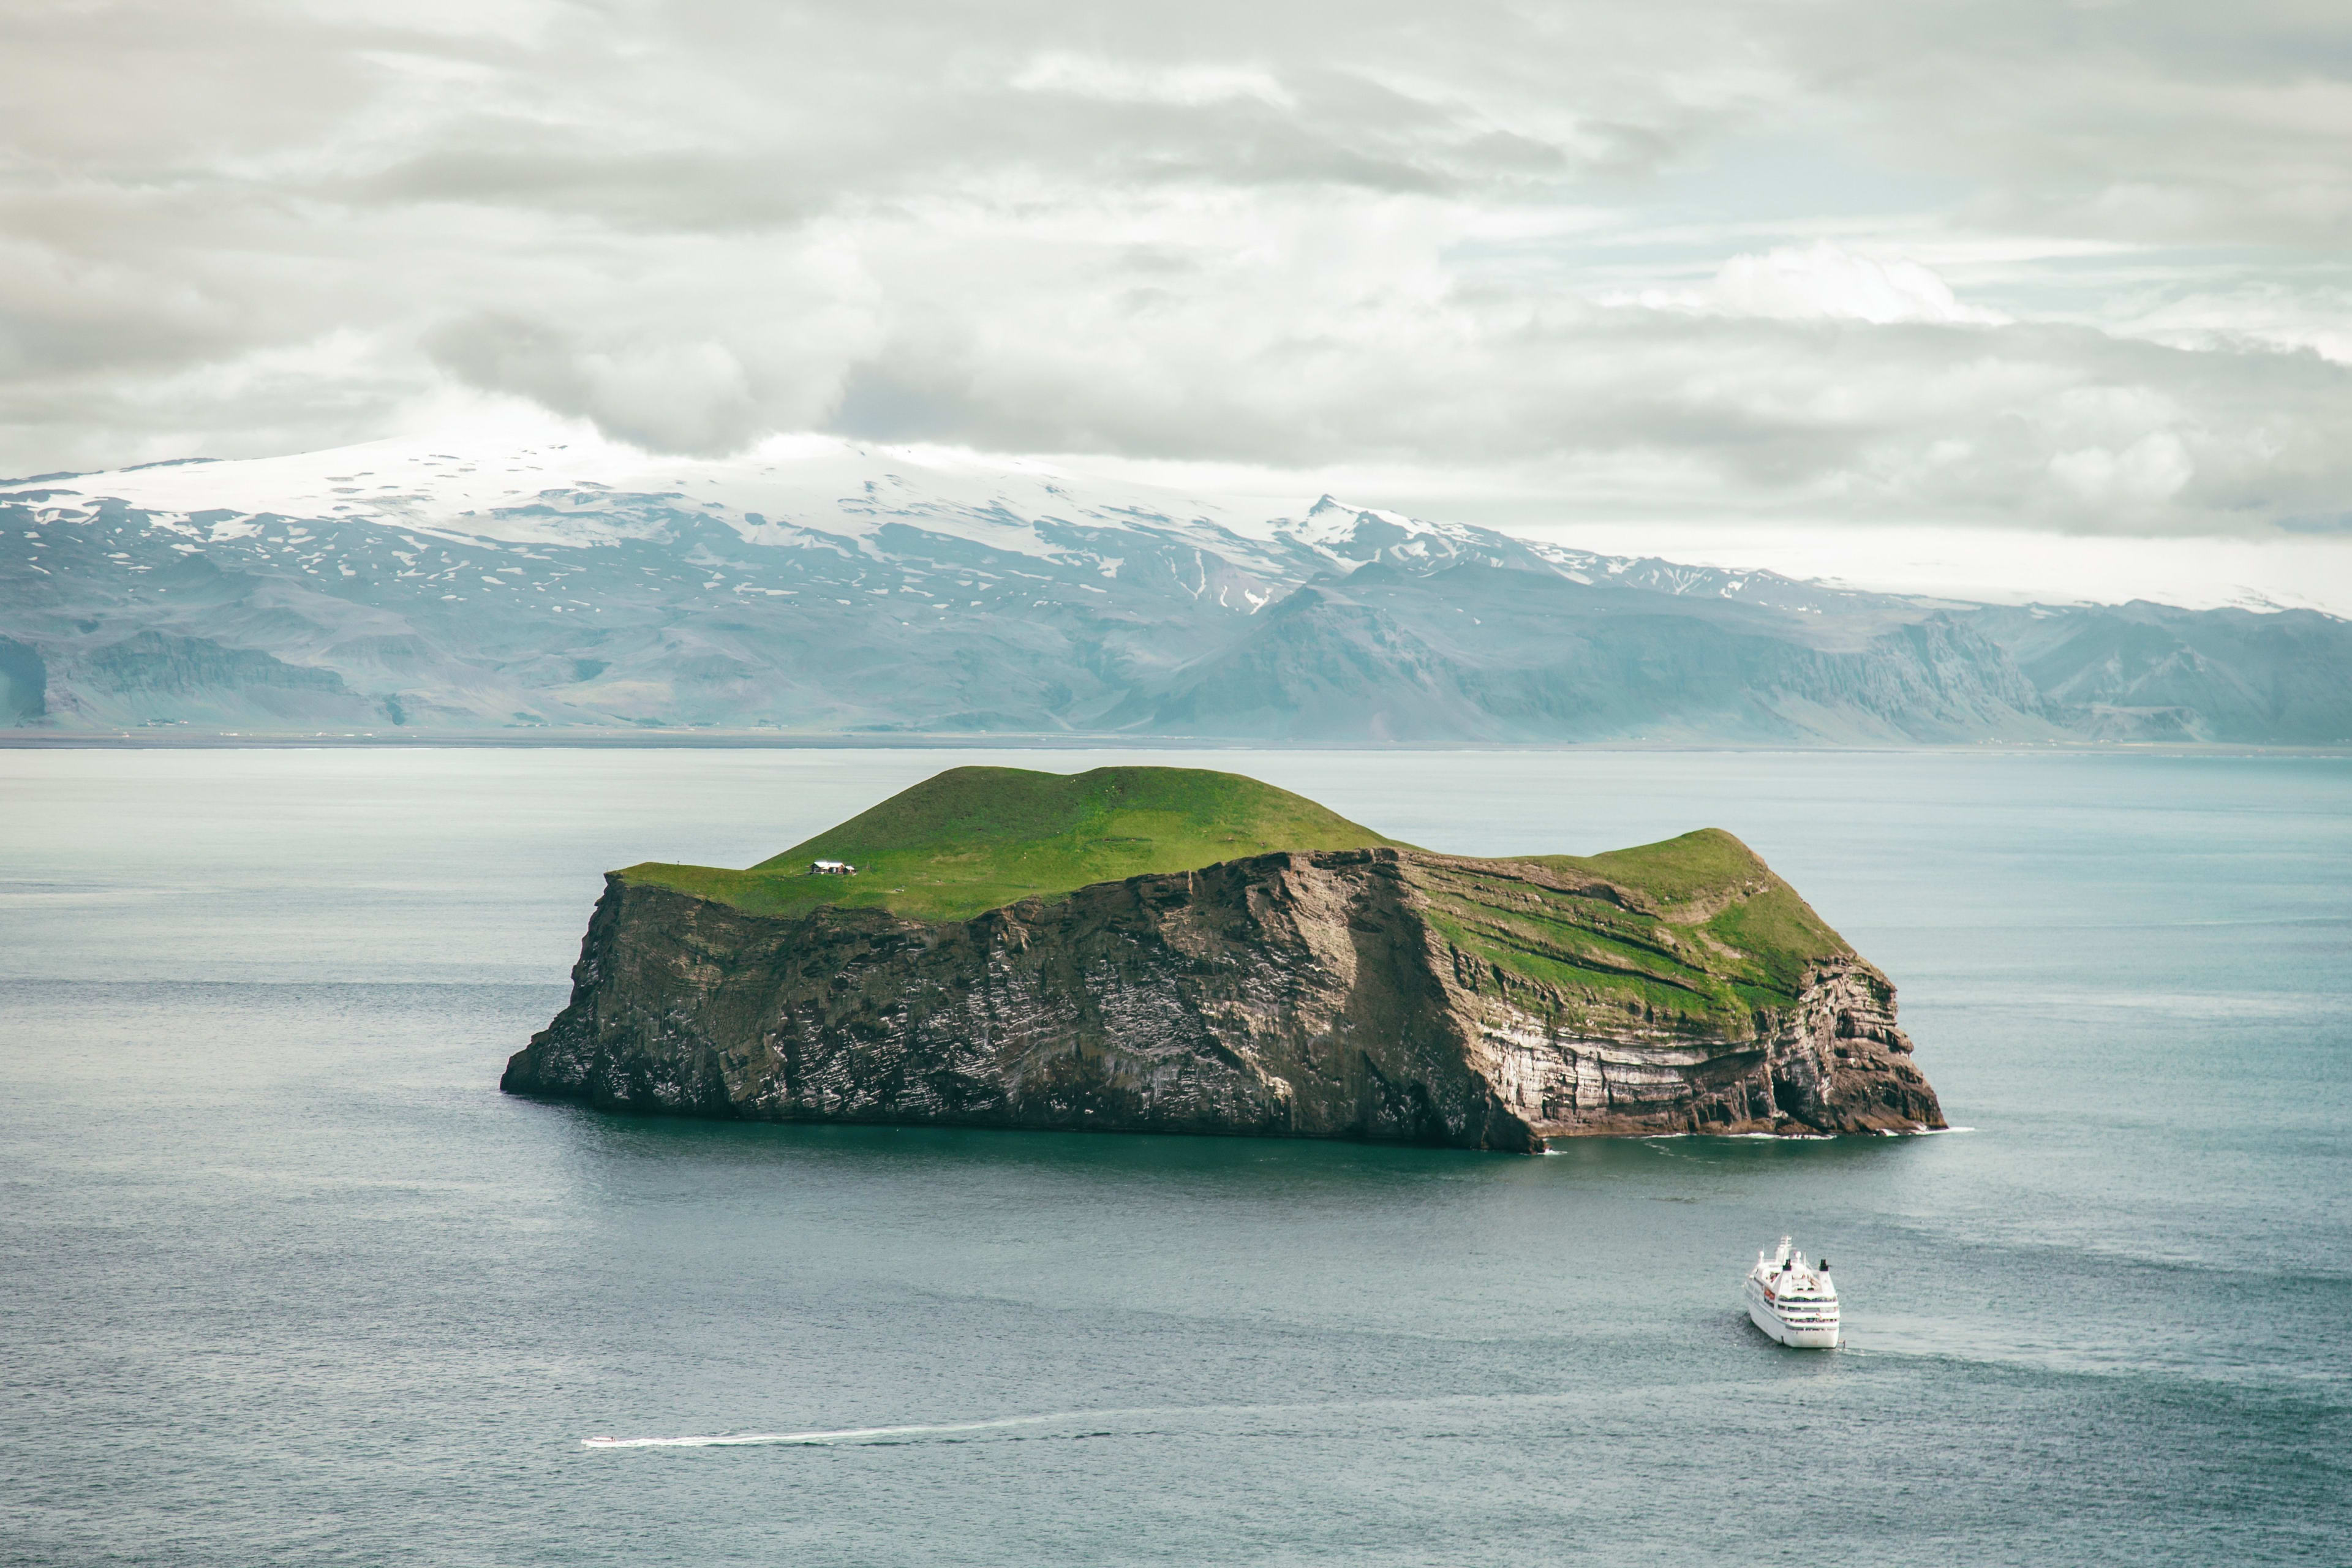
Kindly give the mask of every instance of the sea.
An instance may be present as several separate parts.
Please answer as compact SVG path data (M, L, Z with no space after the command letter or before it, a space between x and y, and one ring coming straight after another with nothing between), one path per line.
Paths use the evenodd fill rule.
M357 749L0 751L0 1563L14 1564L2120 1564L2352 1562L2352 759L2038 752ZM1540 1157L1318 1142L719 1123L615 1116L501 1096L502 1062L557 1011L604 869L646 858L748 865L945 766L981 761L1068 772L1128 760L1220 767L1269 779L1407 841L1465 854L1600 851L1716 825L1744 837L1887 974L1954 1131L1904 1139L1572 1141ZM1738 1289L1758 1250L1785 1235L1834 1264L1849 1343L1832 1352L1783 1350L1748 1325Z

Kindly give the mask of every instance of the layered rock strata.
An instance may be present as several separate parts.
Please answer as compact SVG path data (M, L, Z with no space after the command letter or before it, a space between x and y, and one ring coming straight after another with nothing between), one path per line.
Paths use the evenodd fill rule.
M1788 969L1784 990L1703 988L1699 978L1745 957L1714 933L1725 903L1784 885L1769 876L1681 908L1654 906L1626 889L1531 863L1479 861L1383 848L1258 855L1188 873L1142 876L940 923L837 906L773 917L614 874L590 923L569 1006L508 1064L503 1089L612 1109L728 1118L1350 1138L1529 1152L1570 1134L1900 1131L1944 1125L1935 1093L1914 1064L1886 978L1832 937L1818 958ZM1631 967L1564 925L1538 943L1509 912L1586 910L1657 959ZM1517 965L1490 956L1504 932L1535 954Z

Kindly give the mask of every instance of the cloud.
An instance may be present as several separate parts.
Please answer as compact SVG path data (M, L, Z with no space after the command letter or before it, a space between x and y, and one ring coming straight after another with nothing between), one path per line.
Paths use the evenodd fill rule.
M1999 323L2008 319L2000 313L1961 304L1943 279L1926 267L1902 257L1878 258L1856 255L1825 240L1805 248L1780 247L1761 255L1738 255L1728 259L1716 275L1714 293L1729 313L1790 319L1836 319L1884 323L1905 321Z
M2062 452L2049 459L2053 476L2084 500L2096 505L2113 502L2161 503L2177 496L2195 474L2195 465L2179 433L2160 429L2142 436L2118 452L2105 447L2090 447Z
M1420 0L1202 0L1182 18L1053 0L793 8L740 0L442 0L389 10L348 0L228 0L207 9L100 0L10 11L0 33L0 468L22 471L202 452L233 455L373 436L475 392L524 398L646 447L709 453L806 426L991 447L1299 468L1412 467L1477 485L1551 486L1559 515L1928 517L2080 530L2250 530L2341 512L2352 475L2343 231L2352 214L2352 89L2339 8L2279 1L2216 13L2173 0L2100 10L2000 0L1972 7L1464 2L1436 26Z
M899 335L855 374L842 419L855 433L877 438L945 440L993 449L1111 452L1328 467L1391 463L1548 477L1564 516L1651 511L2031 522L2063 528L2190 531L2261 527L2268 517L2321 511L2350 478L2340 435L2352 425L2352 373L2315 358L2251 348L2195 353L2070 327L1768 319L1633 309L1559 308L1533 316L1507 302L1478 309L1454 295L1392 294L1320 303L1302 291L1269 318L1233 310L1213 279L1190 289L1165 287L1098 324L1044 297L979 327L943 312L921 336ZM1098 343L1115 332L1123 351L1157 375L1104 376Z
M1608 302L1652 309L1787 320L1851 320L1882 324L1908 321L1994 324L2011 319L2000 312L1960 303L1947 282L1929 268L1903 256L1876 257L1856 254L1825 239L1806 247L1780 247L1761 254L1738 254L1727 259L1704 289L1650 289L1608 296Z
M435 358L475 387L520 395L557 414L587 417L611 436L655 450L697 453L739 448L761 434L764 424L745 366L724 343L665 337L607 347L588 347L543 324L513 318L484 317L451 324L433 333L427 343Z
M1277 79L1264 70L1227 66L1185 66L1149 68L1099 57L1051 49L1034 58L1012 79L1012 87L1025 92L1055 92L1118 103L1199 106L1252 98L1280 107L1291 107L1296 101Z

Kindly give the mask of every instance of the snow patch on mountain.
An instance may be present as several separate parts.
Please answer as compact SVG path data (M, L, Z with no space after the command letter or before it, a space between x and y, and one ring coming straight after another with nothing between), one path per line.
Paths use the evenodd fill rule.
M1276 538L1268 523L1223 501L1125 483L1114 496L1088 495L1084 480L1046 464L932 448L876 447L817 436L779 437L737 458L661 458L589 437L513 446L449 436L383 441L317 453L54 477L40 483L46 512L60 519L110 500L148 515L151 528L200 527L214 540L249 536L262 517L316 519L405 528L451 540L569 549L656 536L680 513L698 514L728 526L748 543L783 546L836 540L865 547L889 524L908 524L989 549L1046 558L1068 552L1067 530L1138 530L1197 544L1257 569L1273 563L1260 547Z

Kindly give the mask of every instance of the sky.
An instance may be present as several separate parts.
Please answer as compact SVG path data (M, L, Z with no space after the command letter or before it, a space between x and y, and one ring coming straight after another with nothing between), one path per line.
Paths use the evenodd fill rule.
M2096 575L2137 550L2262 556L2280 583L2352 569L2352 6L2314 3L1756 0L1527 4L1199 0L1154 8L1043 0L169 0L0 2L0 474L301 451L539 411L655 452L716 456L801 430L1230 478L1569 537L1897 556L1938 539L1981 566Z

